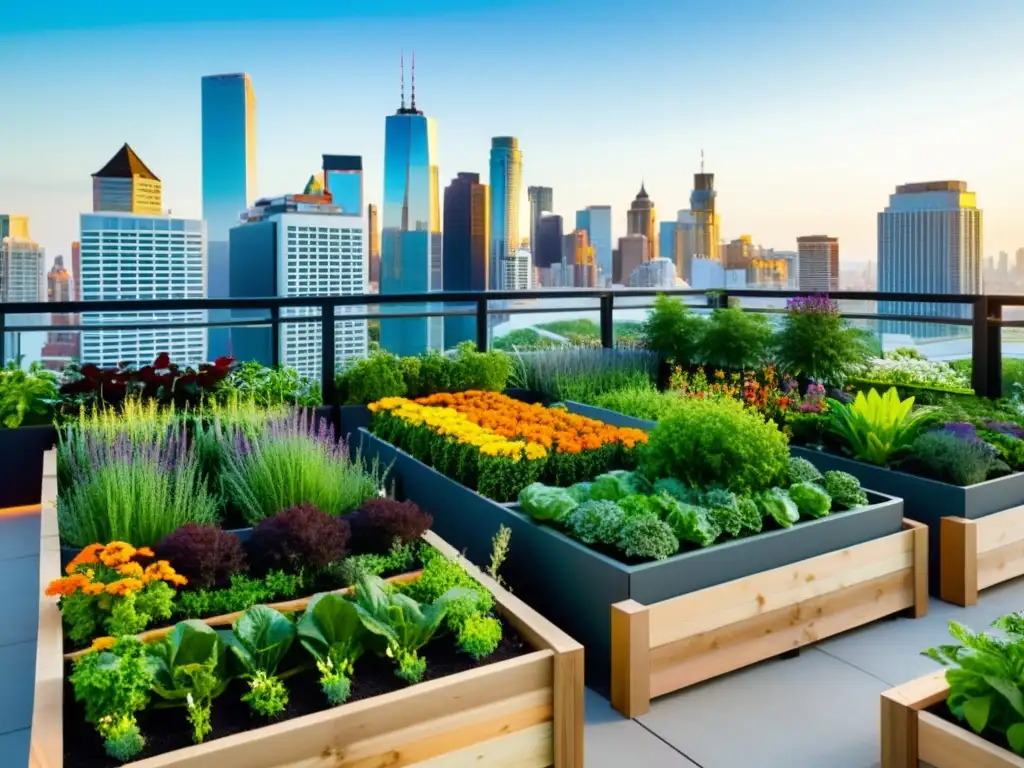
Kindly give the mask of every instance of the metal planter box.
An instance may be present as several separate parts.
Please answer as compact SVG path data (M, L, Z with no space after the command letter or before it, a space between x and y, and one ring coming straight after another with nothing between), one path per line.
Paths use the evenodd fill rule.
M433 529L478 565L489 563L493 538L502 524L511 529L511 544L502 574L515 593L586 645L588 684L602 686L609 682L613 647L610 613L612 605L630 600L647 606L830 553L903 533L902 501L873 493L871 506L704 549L679 554L664 561L629 566L589 548L548 525L541 525L512 505L497 504L362 429L363 456L391 464L397 493L429 511L434 517Z
M0 429L0 503L0 508L36 505L40 503L40 489L38 480L43 470L43 457L46 451L54 447L57 432L53 426L44 426L25 426L13 429Z

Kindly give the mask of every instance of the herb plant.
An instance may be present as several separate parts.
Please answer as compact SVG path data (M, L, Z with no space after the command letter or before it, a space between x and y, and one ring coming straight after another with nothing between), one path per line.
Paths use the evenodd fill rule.
M849 509L868 505L868 498L856 477L848 473L840 471L826 471L823 476L823 485L826 492L830 497L834 505Z
M866 395L860 391L852 404L844 404L830 399L830 406L828 427L843 443L846 449L853 458L868 463L883 466L907 451L931 418L934 409L927 407L913 409L914 397L901 401L895 388L890 388L883 396L873 389Z
M951 431L941 430L931 431L918 436L909 450L910 455L906 462L908 468L919 474L926 474L942 481L962 486L974 485L983 482L991 477L1006 473L1009 469L1001 460L998 451L979 437L972 431L973 439L961 436Z
M756 368L766 361L771 331L766 315L746 312L738 307L713 310L705 325L698 349L700 357L705 364L718 368L736 371L748 368Z
M261 572L272 570L285 570L293 572L304 567L321 568L344 557L349 537L349 526L345 519L333 516L311 505L300 505L263 520L255 527L247 544L248 551L254 568Z
M57 376L43 367L42 363L36 361L30 364L27 369L22 369L20 361L11 361L0 369L0 425L6 428L16 428L20 426L46 423L51 419L54 404L58 396Z
M363 652L366 633L355 604L337 593L318 594L313 598L297 625L297 635L301 644L315 658L323 691L332 707L343 703L349 698L354 665Z
M787 311L782 320L782 326L774 338L775 356L780 369L792 375L834 386L842 386L851 374L861 369L870 352L862 332L849 326L839 313L838 305L826 296L809 296L790 299L787 303Z
M254 361L248 361L235 367L217 390L218 395L228 396L237 395L252 401L265 408L283 405L292 405L305 408L317 407L323 403L319 382L300 375L295 369L284 366L268 367Z
M700 345L705 327L703 319L694 313L679 299L664 295L658 295L642 328L641 335L644 347L657 353L661 359L687 367L700 359Z
M652 386L657 374L658 357L653 351L639 349L608 349L580 346L567 346L553 349L522 352L516 351L511 382L513 386L538 392L554 401L570 400L590 403L603 394L625 388Z
M256 712L264 716L274 716L283 712L288 702L288 693L278 675L278 669L291 647L296 635L295 625L281 613L269 606L257 605L248 609L234 622L231 632L222 633L222 637L232 657L242 670L242 676L249 681L250 689L242 698Z

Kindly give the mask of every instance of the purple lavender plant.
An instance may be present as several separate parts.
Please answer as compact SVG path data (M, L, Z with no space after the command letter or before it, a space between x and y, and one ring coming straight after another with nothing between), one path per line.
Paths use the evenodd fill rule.
M950 422L942 425L942 427L936 431L951 435L962 441L984 448L989 454L994 455L998 454L998 449L994 446L984 440L978 435L977 430L974 424L967 422Z
M1018 425L1010 422L1000 422L989 420L984 422L984 427L989 430L1010 437L1020 440L1024 438L1024 429Z
M826 295L822 294L820 295L812 295L792 298L787 301L787 310L792 313L811 313L816 314L839 315L838 305Z

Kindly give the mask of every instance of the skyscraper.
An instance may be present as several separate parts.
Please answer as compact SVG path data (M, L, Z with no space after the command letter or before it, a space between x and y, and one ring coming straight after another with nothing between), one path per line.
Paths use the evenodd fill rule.
M415 67L413 62L412 95L410 106L406 106L404 91L404 65L401 104L395 114L387 117L385 123L384 194L381 243L382 247L380 294L418 293L442 290L442 241L440 221L436 122L417 109L415 97ZM381 347L397 355L416 355L430 348L443 348L443 318L381 319ZM421 304L414 309L429 309Z
M676 275L676 265L678 261L678 247L681 243L679 222L673 221L664 221L659 223L658 233L660 258L669 259L673 265L673 275ZM660 267L657 269L664 269Z
M714 188L714 174L704 172L703 152L702 151L701 172L694 175L694 187L690 197L690 212L694 219L694 252L687 255L692 259L720 261L719 241L720 237L720 217L716 208L716 192Z
M620 238L618 242L619 262L617 273L612 276L614 284L624 286L637 267L649 260L648 242L646 236L638 233L633 233Z
M797 270L799 290L814 293L829 293L839 290L839 245L838 238L822 235L810 235L797 238L798 249Z
M374 204L369 204L367 210L368 280L372 291L379 291L381 250L380 235L380 229L378 217L378 207Z
M203 217L206 222L208 243L208 264L207 285L208 295L214 299L229 296L229 231L237 224L239 215L255 202L257 195L256 147L256 101L250 77L246 74L205 75L202 79L202 194Z
M536 250L537 228L542 214L553 211L553 189L549 187L532 186L527 189L530 208L530 244L536 263Z
M698 236L697 219L689 209L677 211L677 222L678 230L677 234L676 271L677 275L687 282L692 281L692 265L694 257L698 250Z
M44 366L49 370L60 371L68 364L79 357L78 333L73 331L49 331L46 335L46 341L42 348L41 357ZM72 300L71 276L64 263L64 256L56 255L53 265L47 275L47 302L66 302ZM50 325L73 325L77 322L76 317L65 314L51 314Z
M490 250L492 287L499 290L505 287L502 277L506 272L502 262L511 258L519 244L519 214L522 168L522 154L518 147L518 139L514 137L493 137L490 155L491 213L492 217Z
M589 242L593 246L595 259L600 275L600 281L611 282L613 268L612 263L612 223L611 206L605 205L589 205L586 209L576 212L576 229L587 230Z
M362 217L363 205L363 172L361 156L334 155L322 155L324 190L330 193L333 205L339 206L343 214Z
M260 200L246 213L244 221L230 231L231 271L231 297L282 297L359 295L366 291L364 220L361 207L353 214L346 214L327 194L321 195L288 195ZM279 329L280 361L307 377L319 379L321 372L322 326L317 322L282 323ZM339 319L335 323L335 354L338 365L365 358L368 348L367 321ZM267 328L236 327L231 329L232 350L239 358L269 364L271 359L271 330ZM311 316L320 314L316 307L283 308L282 316ZM365 306L338 307L337 316L365 313Z
M157 215L163 214L162 201L162 186L160 181L137 155L126 142L102 169L92 175L93 183L93 212L118 212Z
M479 174L460 172L444 191L443 287L447 291L487 291L489 262L490 225L489 190L487 185L481 184ZM444 339L446 348L451 348L462 342L476 340L475 318L468 316L446 316L444 320Z
M1024 247L1022 247L1017 249L1015 256L1015 275L1019 278L1024 277Z
M532 289L532 276L533 270L532 255L529 249L518 247L513 252L512 256L504 262L505 270L504 281L505 289L512 291L523 291Z
M78 301L81 300L81 266L80 241L73 241L71 249L72 254L71 259L72 264L71 269L71 277L73 288L74 300Z
M29 221L28 216L20 215L0 214L0 241L8 237L23 239L29 239Z
M647 240L648 246L648 259L658 258L657 247L658 237L655 207L643 183L627 214L627 235L642 234Z
M190 299L204 297L205 223L198 220L136 214L99 212L81 215L81 288L83 300ZM84 330L81 335L82 358L103 366L112 366L123 360L138 366L148 364L161 352L168 352L174 362L183 365L195 365L207 359L206 333L204 328L167 328L162 325L171 322L202 322L206 319L203 311L152 311L141 313L82 313L82 326L101 326L105 323L120 325L138 323L141 327L131 330Z
M878 214L878 291L883 292L978 294L983 292L982 265L983 213L977 208L976 196L963 181L935 181L900 185L890 197L887 208ZM879 302L879 314L897 313L937 317L946 316L971 317L971 307L945 304L927 304L915 302ZM959 334L947 326L901 321L883 322L883 331L931 338Z
M592 288L597 287L597 267L594 255L594 247L590 244L588 234L585 229L577 229L572 233L573 241L573 263L574 273L573 286L583 288Z
M40 302L46 300L45 268L45 249L29 237L28 217L11 217L6 224L6 229L17 233L0 239L0 303L25 302ZM8 333L4 339L7 359L17 359L23 355L28 363L39 359L45 333ZM33 314L19 316L18 325L45 325L46 316ZM3 359L0 364L8 362Z

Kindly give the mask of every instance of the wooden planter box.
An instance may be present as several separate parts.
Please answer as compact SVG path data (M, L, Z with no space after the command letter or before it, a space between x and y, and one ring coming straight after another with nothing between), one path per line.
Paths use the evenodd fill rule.
M1024 575L1024 472L965 487L953 485L805 448L794 447L791 454L806 458L821 470L840 470L855 475L866 487L904 499L906 517L927 524L930 532L932 588L943 600L962 606L976 605L979 590Z
M499 504L448 478L364 430L362 444L364 455L392 464L398 492L433 514L435 531L477 563L489 561L491 536L500 524L511 528L511 547L502 572L516 594L586 645L588 685L611 690L613 705L631 718L647 710L651 698L786 652L887 615L910 609L915 617L927 611L927 535L923 526L902 520L902 501L874 494L869 507L677 555L662 561L629 565L595 551L550 526L537 523L514 505Z
M965 725L960 726L926 711L930 707L943 701L950 692L943 670L887 691L881 694L881 768L917 768L922 765L931 768L1024 768L1024 759L978 736Z
M536 650L532 653L379 696L130 763L131 768L224 768L228 766L259 768L414 766L462 768L469 765L574 768L583 767L583 647L463 559L439 537L428 531L425 539L449 558L459 561L494 594L498 610ZM64 667L61 619L56 599L43 595L48 582L60 575L60 553L54 500L56 496L55 455L48 453L43 478L40 561L40 601L35 690L29 768L60 768L63 764L63 685Z

